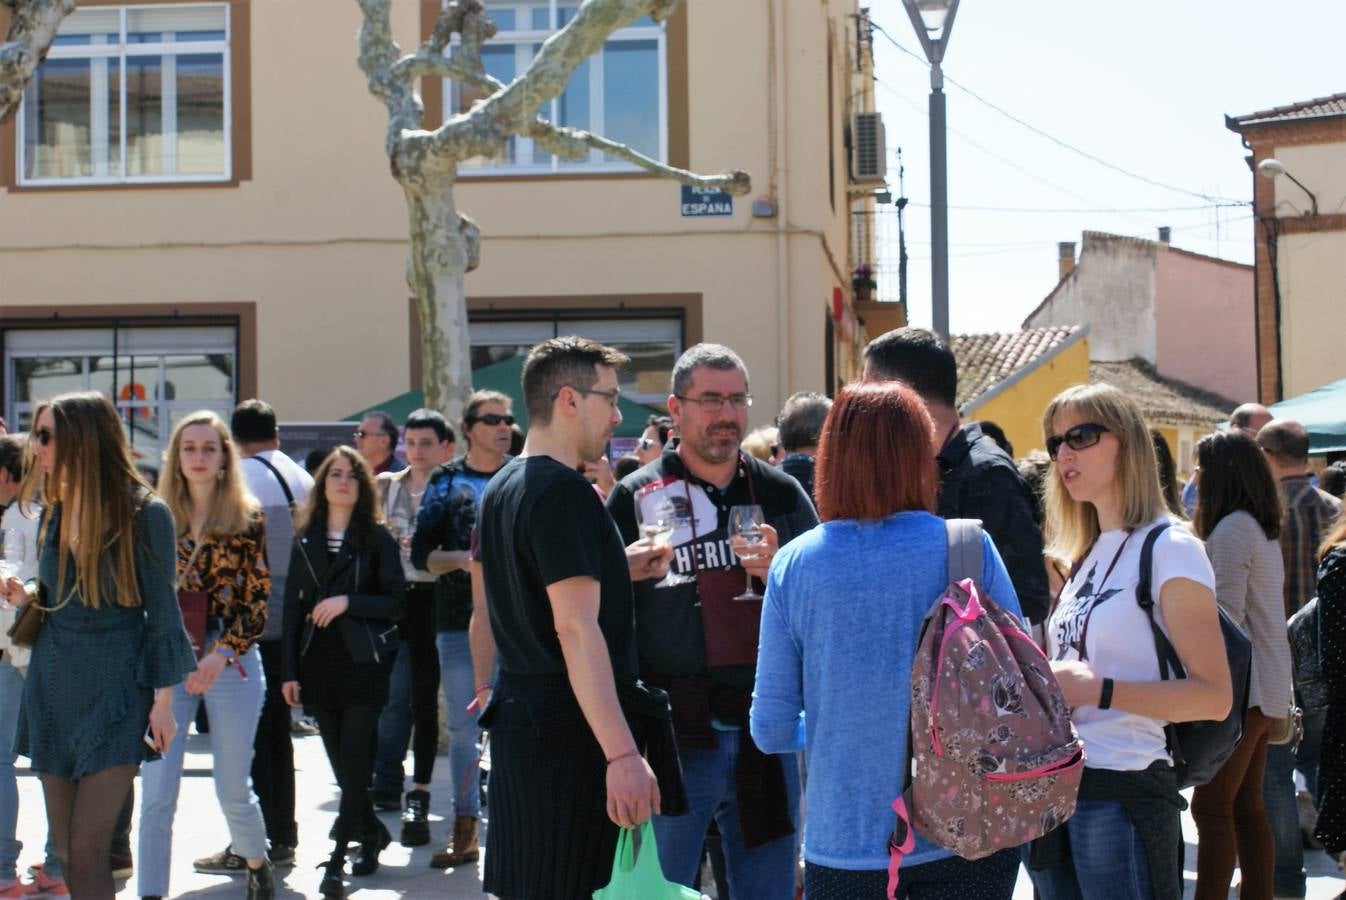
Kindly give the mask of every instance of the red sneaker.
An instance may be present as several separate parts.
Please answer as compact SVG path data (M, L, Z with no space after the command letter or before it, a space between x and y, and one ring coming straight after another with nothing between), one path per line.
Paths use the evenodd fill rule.
M28 897L41 896L69 896L69 890L64 880L47 877L43 866L39 865L29 868L33 880L23 885L24 895Z

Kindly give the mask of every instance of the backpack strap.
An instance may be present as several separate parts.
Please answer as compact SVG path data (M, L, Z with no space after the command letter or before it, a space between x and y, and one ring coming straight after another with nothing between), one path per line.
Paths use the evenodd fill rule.
M274 475L280 486L290 508L293 511L295 507L295 499L293 493L286 480L276 467L268 460L260 456L252 456L244 458L255 460L263 464Z
M980 581L983 570L983 533L981 520L973 519L946 519L946 528L948 548L948 579L950 583L969 579Z
M1154 615L1154 602L1152 590L1153 550L1158 539L1171 525L1166 521L1152 529L1146 537L1141 551L1139 579L1136 590L1136 602L1145 613L1151 628L1160 670L1161 680L1186 678L1185 670L1171 642L1158 625ZM1175 768L1182 768L1185 764L1185 759L1174 727L1171 723L1164 728L1166 746Z

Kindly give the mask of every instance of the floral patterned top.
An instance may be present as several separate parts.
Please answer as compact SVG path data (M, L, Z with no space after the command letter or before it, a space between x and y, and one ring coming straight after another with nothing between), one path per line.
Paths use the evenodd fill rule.
M217 643L240 655L246 652L266 628L271 579L265 556L265 532L263 520L259 517L245 532L223 538L202 540L200 551L194 554L196 543L189 534L179 535L177 545L178 584L181 590L206 592L209 598L206 616L222 620L222 632Z

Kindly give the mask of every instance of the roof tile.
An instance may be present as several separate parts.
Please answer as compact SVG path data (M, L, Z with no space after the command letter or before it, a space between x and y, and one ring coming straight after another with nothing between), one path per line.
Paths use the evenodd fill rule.
M1285 121L1324 117L1346 116L1346 92L1333 95L1229 118L1231 124L1243 126L1259 125Z
M954 335L951 341L959 372L956 403L960 409L1016 372L1038 360L1081 330L1081 326L1051 326L1004 334Z
M1120 389L1137 402L1146 418L1154 422L1158 421L1210 427L1227 420L1231 410L1237 405L1228 399L1178 380L1160 376L1149 363L1141 358L1126 361L1110 362L1093 361L1090 365L1090 382L1110 384Z

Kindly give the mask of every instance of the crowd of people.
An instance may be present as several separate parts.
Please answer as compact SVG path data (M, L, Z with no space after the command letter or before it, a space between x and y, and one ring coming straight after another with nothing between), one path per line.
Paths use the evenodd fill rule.
M862 379L836 393L790 396L770 429L747 430L753 399L747 367L730 347L700 343L675 362L665 416L651 416L633 454L609 461L624 355L578 336L545 340L526 355L521 388L530 426L521 446L509 395L476 391L455 426L434 410L416 410L402 424L371 411L346 445L312 459L313 475L283 452L274 409L257 399L240 402L228 423L205 411L178 420L154 486L135 469L114 404L97 392L63 394L37 406L29 434L0 436L0 494L8 575L0 685L0 896L110 897L128 867L133 778L141 774L137 895L169 896L173 827L189 722L205 707L215 788L230 844L193 864L201 872L240 875L248 898L270 898L299 841L291 710L315 720L340 795L330 840L321 893L334 898L375 870L394 836L377 814L399 810L402 845L429 845L432 809L451 823L430 865L448 869L484 858L483 891L505 900L588 898L610 881L620 831L649 825L664 879L695 888L709 867L722 899L1009 898L1023 865L1043 900L1181 898L1184 794L1171 725L1242 717L1242 735L1190 797L1197 836L1197 898L1225 897L1237 865L1244 900L1305 896L1301 805L1317 815L1310 837L1336 857L1346 851L1346 516L1331 492L1335 467L1311 474L1306 430L1251 403L1197 445L1189 482L1131 397L1105 384L1071 387L1042 411L1043 453L1017 461L995 423L962 422L956 406L958 368L948 345L931 332L903 327L867 345ZM971 859L953 853L951 835L922 831L898 853L892 818L910 778L912 674L926 619L954 571L955 520L976 520L974 590L1023 625L1085 751L1070 817L1045 823L1042 837ZM18 877L16 754L28 757L43 786L49 835L43 861ZM1286 621L1313 602L1326 701L1308 703ZM1011 718L989 740L1008 744L1028 715L1014 691L969 679L964 695ZM1247 634L1253 659L1244 702L1226 658L1222 616ZM431 798L444 696L451 797ZM482 736L490 739L489 829L482 828ZM1025 788L1010 789L1003 808L978 815L1014 815ZM984 775L1008 760L975 759Z

